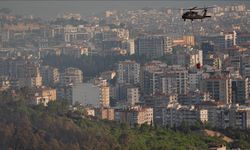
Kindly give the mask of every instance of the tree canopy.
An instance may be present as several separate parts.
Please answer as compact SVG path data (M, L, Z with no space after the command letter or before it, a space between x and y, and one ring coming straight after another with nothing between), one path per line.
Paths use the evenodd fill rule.
M223 143L220 138L206 136L201 132L191 130L187 132L182 131L144 125L132 128L125 124L120 124L112 121L100 120L93 120L71 117L67 112L67 104L60 101L52 102L46 107L41 105L35 106L29 105L26 101L28 92L28 89L22 89L17 91L8 91L0 92L0 134L1 138L0 143L0 149L28 149L26 150L47 149L55 150L68 149L77 150L83 149L122 150L132 150L179 149L177 150L186 149L208 149L209 143ZM238 144L240 148L249 148L249 144L247 144L248 136L240 134L242 141Z

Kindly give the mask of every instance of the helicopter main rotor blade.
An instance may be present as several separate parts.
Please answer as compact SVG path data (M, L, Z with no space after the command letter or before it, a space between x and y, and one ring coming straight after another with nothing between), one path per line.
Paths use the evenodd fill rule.
M189 11L194 10L202 10L212 8L216 8L213 6L205 7L201 8L203 7L199 7L195 6L196 7L188 8L167 8L165 9L178 10L191 10Z

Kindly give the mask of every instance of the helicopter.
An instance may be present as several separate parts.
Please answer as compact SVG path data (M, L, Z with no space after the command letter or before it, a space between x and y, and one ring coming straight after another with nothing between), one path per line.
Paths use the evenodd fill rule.
M206 7L202 8L192 7L194 8L186 9L182 9L185 10L190 10L186 12L182 15L182 19L185 21L187 20L185 19L190 19L192 21L195 19L201 19L202 22L202 19L206 18L210 18L212 16L208 16L207 13L207 9L210 8L214 8L212 7ZM200 14L196 11L194 10L203 10L202 13L203 14Z

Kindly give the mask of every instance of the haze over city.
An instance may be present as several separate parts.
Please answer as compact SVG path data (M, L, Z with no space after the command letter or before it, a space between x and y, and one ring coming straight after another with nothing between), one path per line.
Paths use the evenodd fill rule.
M165 7L170 8L189 8L194 6L198 6L200 7L218 5L220 6L238 4L244 4L248 6L250 5L249 2L245 1L231 0L227 0L211 1L211 2L203 0L199 1L191 0L182 0L177 2L170 0L165 1L163 0L149 1L151 0L141 0L137 1L129 0L122 0L114 1L116 0L106 1L101 1L96 0L92 1L84 1L86 0L81 1L75 0L77 1L49 1L51 0L45 1L27 1L0 1L1 8L8 8L12 9L15 13L19 14L28 15L32 15L43 18L50 19L58 15L66 12L70 12L79 13L84 16L88 16L97 13L103 13L103 11L112 9L121 10L127 10L143 8L161 8Z

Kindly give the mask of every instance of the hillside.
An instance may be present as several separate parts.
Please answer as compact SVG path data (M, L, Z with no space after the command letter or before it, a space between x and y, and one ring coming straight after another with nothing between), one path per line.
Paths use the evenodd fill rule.
M14 94L10 91L1 93L0 100L1 100L0 107L0 134L1 138L0 143L0 149L12 149L40 150L48 149L55 150L68 149L73 150L84 149L88 150L92 149L105 150L116 149L114 150L127 149L135 150L160 149L207 149L209 143L221 142L222 141L215 137L209 137L199 132L189 131L185 132L181 131L151 127L145 125L132 129L125 124L119 124L114 122L97 120L93 121L86 119L74 119L68 116L67 107L64 103L58 102L50 103L48 107L40 106L35 106L37 107L27 105L25 99L29 97L25 94L28 91L22 90L24 91L18 91Z

